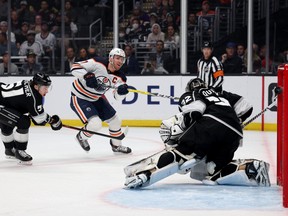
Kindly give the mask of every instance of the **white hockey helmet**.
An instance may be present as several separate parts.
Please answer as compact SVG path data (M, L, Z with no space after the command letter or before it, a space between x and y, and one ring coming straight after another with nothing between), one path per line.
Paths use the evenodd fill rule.
M124 58L123 63L124 64L126 60L126 56L124 50L123 50L119 48L114 48L110 51L109 56L109 60L112 56L112 58L116 55L120 56Z

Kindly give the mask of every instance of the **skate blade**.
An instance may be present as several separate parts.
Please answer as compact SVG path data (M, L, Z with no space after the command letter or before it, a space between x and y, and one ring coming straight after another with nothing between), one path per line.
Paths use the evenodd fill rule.
M5 158L11 160L15 160L16 159L15 156L7 156L6 154Z
M32 161L23 161L19 160L18 163L18 165L23 165L28 166L32 165Z

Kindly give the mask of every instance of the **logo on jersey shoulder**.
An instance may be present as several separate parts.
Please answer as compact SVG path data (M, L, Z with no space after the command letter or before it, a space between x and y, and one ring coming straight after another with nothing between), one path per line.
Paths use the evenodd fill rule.
M38 105L37 107L37 111L40 111L38 112L42 111L43 107L42 105Z

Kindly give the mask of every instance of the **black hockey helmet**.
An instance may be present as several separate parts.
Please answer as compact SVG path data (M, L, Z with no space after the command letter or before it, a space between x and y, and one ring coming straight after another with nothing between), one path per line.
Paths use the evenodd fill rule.
M212 43L208 41L204 41L202 45L202 48L209 48L213 49L213 47Z
M50 86L52 81L51 80L49 76L43 73L36 73L33 77L32 81L33 85L37 85Z
M192 92L194 89L199 88L206 88L207 86L206 84L202 79L198 78L193 78L195 79L191 79L187 84L185 90L185 92Z

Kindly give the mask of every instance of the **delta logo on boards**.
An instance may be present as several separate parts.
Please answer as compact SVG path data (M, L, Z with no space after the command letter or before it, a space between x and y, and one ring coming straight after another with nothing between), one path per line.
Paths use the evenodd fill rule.
M135 92L131 92L128 94L133 95L132 99L131 97L127 98L127 96L122 102L122 104L127 105L133 104L138 101L139 94ZM152 95L143 95L142 93L141 97L147 97L147 104L150 105L159 105L161 99ZM159 93L160 86L158 85L148 85L147 88L147 92L151 93L155 93L155 94ZM175 91L175 90L174 86L170 86L169 92L170 93L166 94L174 97ZM178 100L170 99L169 98L171 106L172 105L178 105ZM135 87L131 86L129 86L129 89L137 90Z

